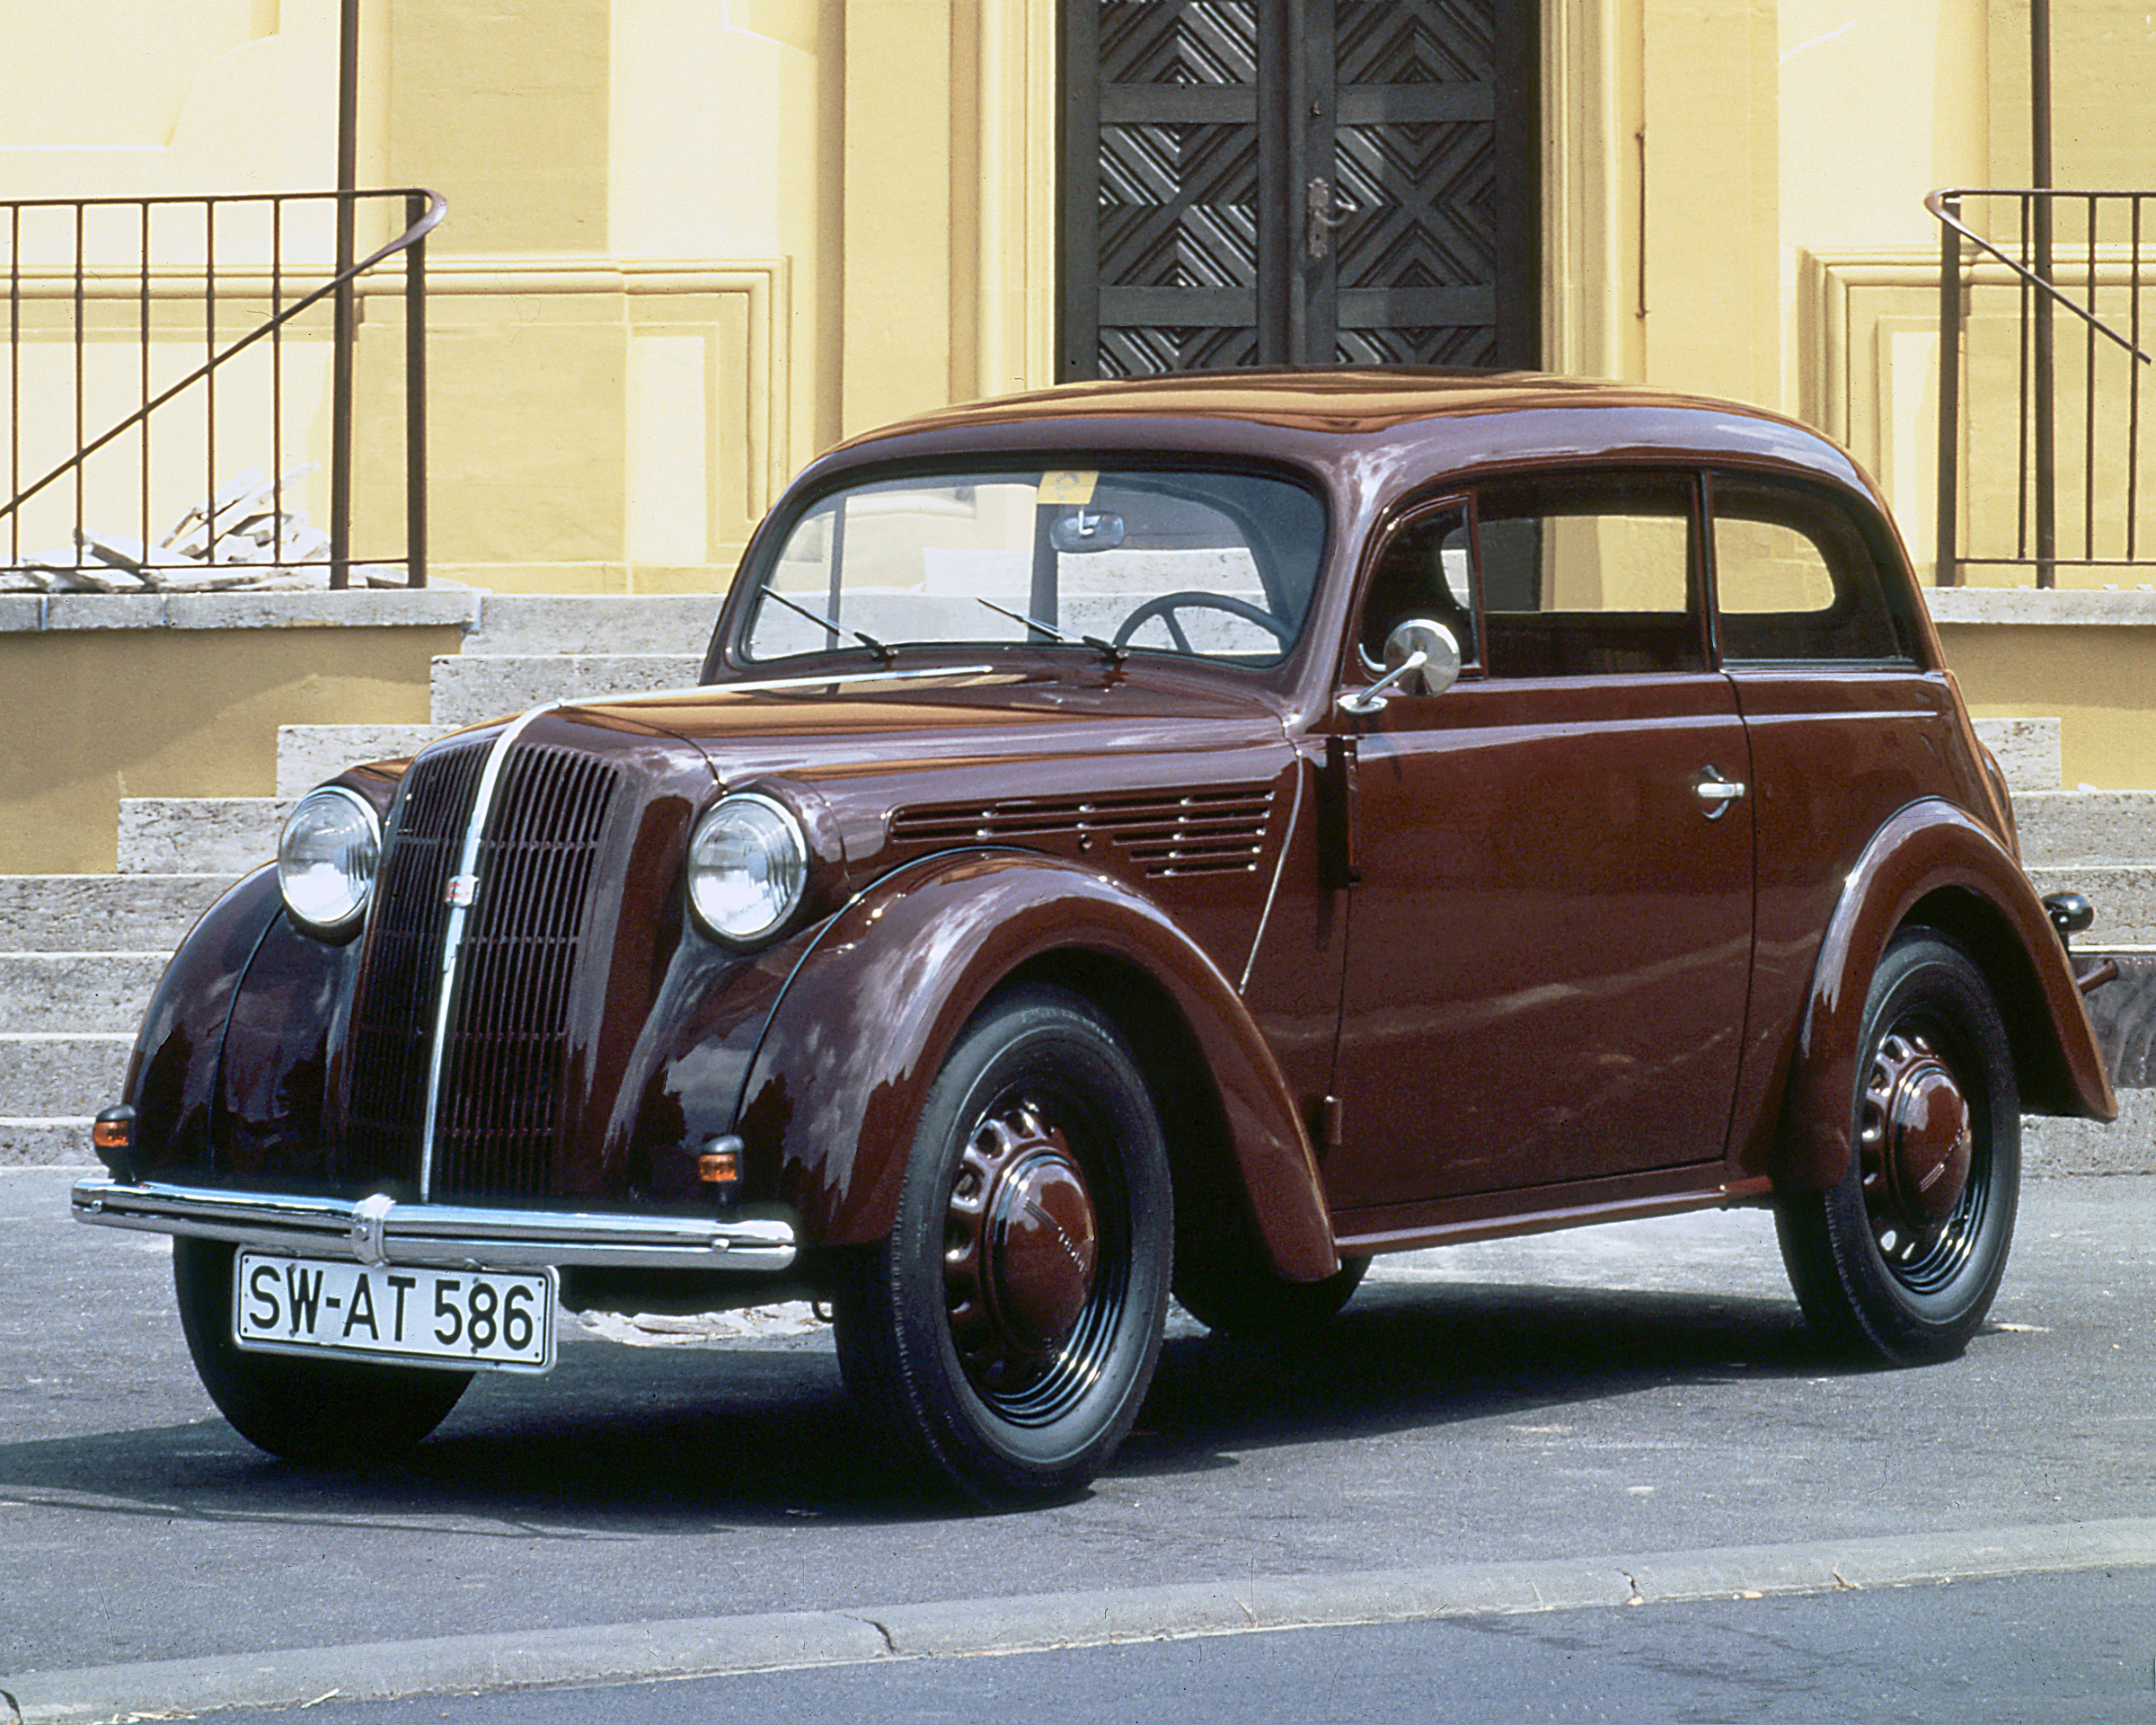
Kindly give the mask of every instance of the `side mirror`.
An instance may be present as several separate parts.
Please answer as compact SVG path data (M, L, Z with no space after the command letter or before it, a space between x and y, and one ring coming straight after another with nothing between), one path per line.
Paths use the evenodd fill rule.
M1365 716L1386 706L1390 692L1396 689L1424 695L1441 694L1456 681L1462 665L1457 640L1446 625L1427 619L1409 619L1397 625L1386 639L1384 674L1367 688L1340 696L1339 706L1348 712Z
M1385 640L1384 662L1388 673L1401 668L1419 652L1422 663L1401 685L1411 693L1426 695L1441 694L1456 682L1462 670L1462 653L1457 639L1448 625L1426 618L1410 618L1396 625Z

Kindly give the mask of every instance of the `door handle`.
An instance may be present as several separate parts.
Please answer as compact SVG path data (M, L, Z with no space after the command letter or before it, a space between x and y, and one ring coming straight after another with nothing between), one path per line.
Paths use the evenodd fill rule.
M1709 764L1695 782L1695 792L1706 806L1703 810L1706 819L1716 820L1726 815L1733 802L1748 793L1745 782L1727 780L1713 765Z
M1330 232L1345 225L1349 217L1359 211L1359 207L1349 199L1338 198L1327 177L1312 178L1306 189L1306 256L1312 261L1324 259L1330 250Z

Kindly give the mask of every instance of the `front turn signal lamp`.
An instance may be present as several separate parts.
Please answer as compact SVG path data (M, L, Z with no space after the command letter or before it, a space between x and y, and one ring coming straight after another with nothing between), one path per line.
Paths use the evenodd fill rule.
M278 860L280 891L294 919L320 934L345 934L358 924L370 899L380 862L382 831L379 818L369 801L347 788L332 785L318 789L301 800L287 817L279 836Z

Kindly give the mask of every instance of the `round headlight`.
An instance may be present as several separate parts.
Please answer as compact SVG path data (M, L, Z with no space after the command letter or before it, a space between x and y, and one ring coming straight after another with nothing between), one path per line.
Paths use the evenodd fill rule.
M752 792L723 798L702 820L691 839L686 865L689 899L696 916L714 934L734 942L750 942L773 933L791 916L800 901L808 881L808 848L798 818L780 803Z
M296 919L314 929L331 933L348 927L360 916L371 895L380 858L381 826L374 808L364 798L343 787L329 786L309 793L296 804L284 822L278 844L279 884L286 905Z

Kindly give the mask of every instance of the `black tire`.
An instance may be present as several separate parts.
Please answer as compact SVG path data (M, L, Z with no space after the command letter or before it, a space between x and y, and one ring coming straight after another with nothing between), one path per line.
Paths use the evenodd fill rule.
M894 1231L879 1247L853 1255L835 1290L835 1322L841 1371L857 1402L934 1473L985 1505L1018 1505L1069 1496L1106 1466L1135 1422L1159 1357L1173 1239L1171 1184L1157 1110L1118 1031L1084 999L1057 988L1024 986L992 998L961 1035L928 1094L911 1151Z
M1957 943L1928 930L1896 936L1872 977L1860 1046L1850 1169L1825 1192L1786 1192L1777 1197L1777 1232L1791 1281L1808 1320L1821 1334L1863 1355L1899 1365L1940 1360L1958 1356L1988 1312L2009 1258L2019 1184L2019 1104L2013 1061L2002 1021L1976 963Z
M1215 1333L1255 1340L1300 1338L1330 1320L1351 1298L1369 1267L1369 1257L1348 1257L1333 1275L1314 1282L1294 1282L1283 1278L1254 1248L1241 1242L1178 1254L1174 1284L1175 1296L1194 1317Z
M417 1446L445 1419L469 1384L471 1373L293 1357L242 1350L232 1340L232 1280L235 1250L230 1243L183 1237L174 1240L174 1280L183 1331L200 1379L218 1410L243 1437L269 1453L305 1465L347 1468L377 1465Z

